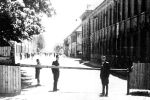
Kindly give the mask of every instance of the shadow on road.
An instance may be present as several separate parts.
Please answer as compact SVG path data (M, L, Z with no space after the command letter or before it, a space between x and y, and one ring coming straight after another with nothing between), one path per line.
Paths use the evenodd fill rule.
M37 84L38 85L32 85L32 83L33 77L28 75L27 74L25 71L21 70L21 89L34 88L39 87L37 86L41 86Z
M130 95L135 96L141 96L150 97L150 93L146 91L133 91L135 92L130 92L129 96Z

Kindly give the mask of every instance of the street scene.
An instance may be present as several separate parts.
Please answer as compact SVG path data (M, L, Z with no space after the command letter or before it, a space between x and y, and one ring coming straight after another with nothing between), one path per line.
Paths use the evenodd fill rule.
M0 100L68 100L118 100L122 99L125 100L150 100L150 24L150 0L1 0L0 3Z
M58 89L60 89L56 92L53 92L53 77L52 73L51 68L43 68L41 69L40 78L40 86L37 85L37 82L35 78L35 68L31 67L22 67L21 70L24 75L22 78L22 89L21 94L13 97L1 97L0 99L5 100L42 100L40 99L49 100L49 99L56 100L71 100L69 99L76 100L121 100L119 99L128 100L149 100L149 95L144 94L144 95L139 94L135 95L127 95L127 80L122 79L117 77L113 75L110 75L109 93L109 97L100 97L101 89L102 88L100 78L100 71L98 70L93 70L65 69L60 69L60 75L58 83ZM90 66L87 66L82 63L80 65L79 60L81 59L77 59L65 57L60 57L60 64L61 66L72 67L79 67L86 68ZM40 56L40 58L41 64L46 65L51 65L51 64L54 59L53 55L49 57L41 56ZM35 61L37 57L35 57L35 58L31 60L31 59L24 60L22 63L36 64L36 61Z
M126 95L127 91L127 81L119 78L115 76L111 75L110 76L109 92L109 96L107 97L100 97L101 89L102 88L100 78L100 71L98 70L89 70L69 69L60 69L60 75L58 83L58 87L59 91L55 92L52 91L53 83L53 79L52 72L50 68L42 68L41 71L40 76L41 84L39 87L35 78L35 68L31 68L23 67L21 69L24 74L27 77L22 77L22 79L26 78L27 80L23 82L22 83L22 89L21 94L13 97L1 97L0 99L5 100L42 100L40 99L49 100L49 99L56 100L105 100L121 100L119 99L128 100L147 100L150 98L146 96L134 95ZM76 59L64 57L60 57L60 64L61 66L80 67L90 67L83 64L80 64L79 61L81 59ZM48 57L42 56L40 58L42 64L49 65L51 65L52 61L55 58L52 56ZM34 65L35 60L34 58L31 62L29 58L28 60L24 60L24 63L33 63Z

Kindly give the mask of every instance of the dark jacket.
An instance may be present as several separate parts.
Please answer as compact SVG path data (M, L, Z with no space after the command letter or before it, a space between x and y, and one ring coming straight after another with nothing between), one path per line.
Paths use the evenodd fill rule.
M105 62L101 67L101 71L100 76L102 79L108 79L110 72L110 67L109 62Z
M53 61L52 64L52 65L57 66L59 66L59 62L56 60L57 61ZM55 73L59 71L59 68L52 68L52 72Z

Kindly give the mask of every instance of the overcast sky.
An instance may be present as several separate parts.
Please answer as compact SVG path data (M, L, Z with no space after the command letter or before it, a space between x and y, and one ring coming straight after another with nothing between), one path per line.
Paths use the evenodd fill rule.
M88 8L91 9L93 9L94 8L104 0L50 0L53 6L56 10L56 15L50 18L44 18L43 23L46 28L46 32L44 34L45 39L46 43L46 49L51 50L54 46L54 45L58 43L62 43L65 38L81 23L80 17L85 10L87 9L87 5L92 5Z

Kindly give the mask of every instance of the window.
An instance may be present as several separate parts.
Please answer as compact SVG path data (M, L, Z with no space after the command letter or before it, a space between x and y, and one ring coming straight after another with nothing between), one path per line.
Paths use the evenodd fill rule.
M99 24L98 23L98 17L95 18L95 19L96 31L98 31Z
M103 12L103 29L105 26L105 9Z
M145 12L146 10L146 0L141 0L141 12Z
M100 12L98 15L98 30L100 30L100 19L101 21L100 16Z
M125 0L123 0L122 3L123 3L122 6L122 18L124 21L125 17Z
M117 2L117 16L118 14L117 19L118 17L117 21L120 21L120 16L121 18L120 14L120 10L121 12L120 7L121 6L120 3L121 5L120 0Z
M128 0L128 17L131 17L131 6L132 2L131 4L132 0ZM132 4L132 6L133 6L133 5Z
M134 0L134 15L137 15L138 13L138 0ZM141 0L144 1L146 0ZM130 10L130 9L129 8L129 10Z
M116 22L116 2L114 2L113 13L113 24L117 23Z
M105 15L106 19L106 26L108 26L108 14L109 16L108 11L109 10L107 6L106 11L106 17Z
M110 16L109 18L110 22L109 20L109 25L113 24L112 23L112 7L110 5L110 14L109 12Z
M100 25L102 26L100 26L102 30L103 26L103 16L102 11L100 17L101 15Z

